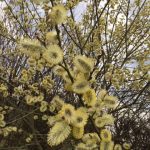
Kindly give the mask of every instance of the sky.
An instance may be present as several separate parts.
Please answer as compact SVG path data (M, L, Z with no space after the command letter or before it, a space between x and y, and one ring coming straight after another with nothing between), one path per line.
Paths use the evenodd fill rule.
M1 20L3 15L2 10L2 9L5 5L5 3L4 2L0 2L0 20Z
M75 16L74 14L75 18L75 20L76 20L80 21L82 17L82 13L83 15L86 10L87 4L86 2L83 2L79 3L77 7L74 11Z

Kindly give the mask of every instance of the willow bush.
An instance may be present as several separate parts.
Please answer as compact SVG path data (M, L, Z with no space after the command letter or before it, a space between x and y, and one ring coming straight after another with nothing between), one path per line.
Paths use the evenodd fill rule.
M150 18L149 16L150 0L65 0L2 0L0 27L0 47L1 45L0 57L0 149L17 150L41 150L60 149L69 150L73 149L78 150L146 150L150 149L149 126L149 109L150 105L148 88L150 84L149 68L150 70L149 61L150 47L149 38Z

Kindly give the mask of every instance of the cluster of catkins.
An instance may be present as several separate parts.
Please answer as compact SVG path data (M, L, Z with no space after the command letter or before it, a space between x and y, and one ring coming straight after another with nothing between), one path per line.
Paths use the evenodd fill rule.
M34 69L38 69L40 72L45 67L51 67L54 74L58 76L64 80L64 89L70 92L75 93L78 98L81 107L76 108L71 104L67 103L62 99L58 95L54 97L50 104L44 100L43 96L36 96L27 95L25 98L27 104L32 105L36 103L41 103L39 110L44 113L49 107L49 111L54 115L42 118L47 121L48 126L49 124L50 130L47 135L47 141L50 146L55 146L61 143L70 136L77 140L81 139L81 142L74 148L77 150L98 150L96 149L105 150L121 150L122 146L119 144L114 144L111 132L111 127L114 123L114 118L112 115L108 114L108 110L116 108L117 104L117 99L115 96L109 95L107 91L104 88L97 93L91 85L93 82L90 77L95 65L95 59L82 55L78 55L74 56L73 61L73 65L71 68L67 63L64 67L61 63L63 62L63 52L62 48L58 44L57 38L57 34L54 30L46 34L46 40L47 46L42 45L38 40L32 39L25 39L21 40L19 46L20 52L29 56L28 65ZM66 10L62 5L58 5L53 7L49 13L49 17L50 21L56 25L60 24L64 22L67 16ZM85 127L92 123L96 131L89 133L85 133ZM42 85L45 87L53 86L46 77L42 82ZM24 70L22 78L22 81L26 81L28 77L28 73ZM130 144L124 143L123 145L124 149L130 149ZM34 119L37 119L37 116L34 116Z

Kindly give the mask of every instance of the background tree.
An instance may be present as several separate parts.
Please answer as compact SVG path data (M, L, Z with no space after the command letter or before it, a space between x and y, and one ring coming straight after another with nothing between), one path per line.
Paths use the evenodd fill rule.
M0 44L1 48L0 59L0 138L0 149L29 150L40 149L38 150L59 149L84 149L95 150L99 149L118 150L123 149L146 150L150 149L149 110L150 105L149 96L149 46L149 31L150 25L149 8L150 0L144 0L79 0L70 1L52 0L5 0L1 2L5 7L1 8L2 16L0 23ZM81 10L84 5L86 7L82 14L76 14Z

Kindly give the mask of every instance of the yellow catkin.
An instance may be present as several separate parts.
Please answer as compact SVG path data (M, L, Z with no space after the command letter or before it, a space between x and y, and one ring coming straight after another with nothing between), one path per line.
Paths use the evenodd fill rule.
M56 5L58 6L54 6L49 14L49 17L54 24L60 24L64 22L65 22L65 21L67 17L67 11L63 5Z
M103 100L106 95L107 95L107 91L105 89L101 89L98 95L98 99Z
M114 142L113 141L107 142L101 141L100 144L100 150L113 150L114 146Z
M76 146L75 150L87 150L86 144L84 143L80 143Z
M91 72L94 66L94 62L92 58L89 58L85 56L79 55L77 56L76 56L74 60L74 64L78 70L84 73L86 73Z
M104 130L101 130L100 134L102 141L106 142L110 142L112 137L111 134L112 133L108 130L106 129L102 129Z
M94 89L90 89L83 94L83 98L86 105L87 104L89 106L94 106L96 103L96 98L97 100L96 95L96 94Z
M99 143L100 141L100 139L97 133L88 133L84 134L84 136L82 137L82 141L85 143L88 141L92 141L94 143Z
M21 39L19 42L19 48L21 52L27 55L36 59L39 59L40 58L40 54L44 51L44 47L41 45L39 41L35 39L31 39L25 38L26 39Z
M52 100L52 104L53 102L56 106L56 109L59 110L61 109L64 104L63 98L62 100L57 94L56 97L55 95L53 99Z
M72 131L73 137L76 139L81 139L83 137L84 133L84 127L79 127L81 128L73 126Z
M57 43L57 32L55 31L51 31L50 33L49 31L46 35L46 41L49 43Z
M71 131L71 129L69 125L64 121L60 121L62 122L56 122L54 126L52 127L48 133L47 137L47 141L50 146L54 146L59 144L63 142L69 135Z
M125 142L124 144L123 142L123 148L127 150L129 150L131 148L131 144Z
M73 124L73 126L81 128L79 127L81 127L85 126L87 122L88 116L88 114L83 110L79 108L80 109L76 110L75 114L75 118Z
M55 44L51 44L53 45L48 46L46 50L45 50L43 54L43 58L49 63L55 65L59 63L63 60L63 52L59 46Z
M109 108L115 108L117 104L117 99L118 101L117 97L113 96L106 95L104 98L104 105Z
M78 80L77 82L76 80L72 86L72 88L75 93L82 94L88 91L89 89L89 85L88 81L84 80Z
M122 146L120 144L116 144L114 147L114 150L122 150Z
M59 112L60 117L64 118L66 122L70 124L71 122L72 124L75 118L75 111L74 106L73 106L70 104L64 104L62 107L62 108Z
M105 114L101 117L97 117L95 120L95 125L100 128L104 126L105 125L113 125L114 124L114 120L115 120L112 115L106 114Z

